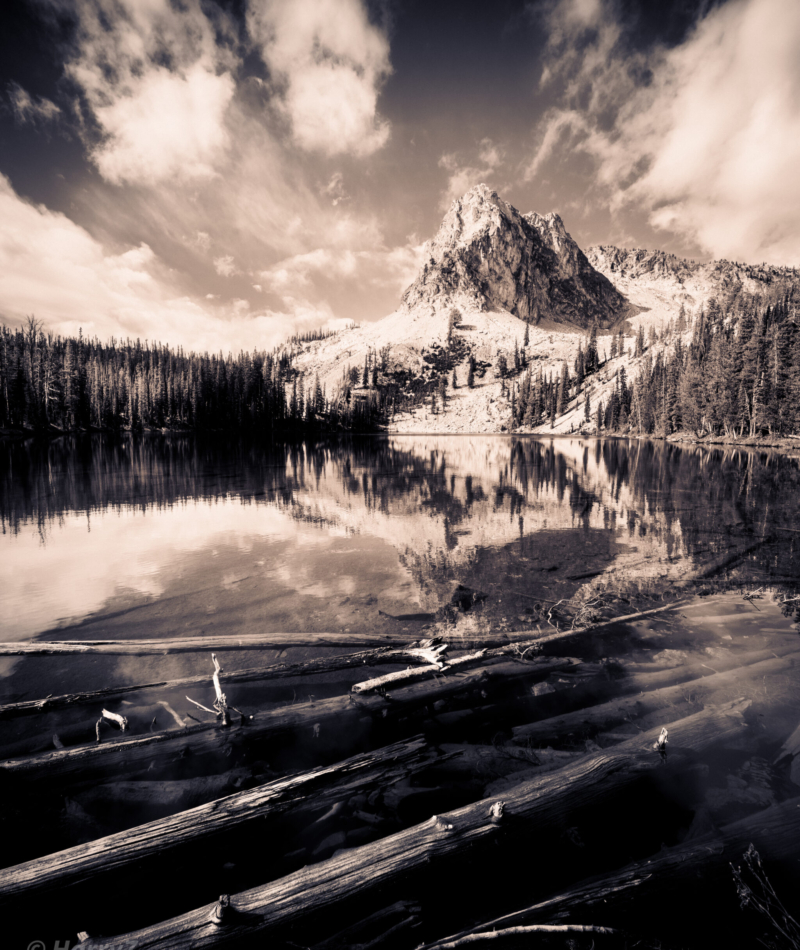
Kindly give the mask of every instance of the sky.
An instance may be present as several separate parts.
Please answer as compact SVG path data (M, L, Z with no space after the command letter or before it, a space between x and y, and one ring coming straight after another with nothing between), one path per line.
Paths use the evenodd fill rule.
M55 333L148 340L210 352L269 349L292 333L378 319L395 310L450 202L482 181L523 212L558 212L577 243L659 248L696 260L713 258L800 265L800 4L791 0L319 0L4 0L0 22L0 319L13 327L32 314Z

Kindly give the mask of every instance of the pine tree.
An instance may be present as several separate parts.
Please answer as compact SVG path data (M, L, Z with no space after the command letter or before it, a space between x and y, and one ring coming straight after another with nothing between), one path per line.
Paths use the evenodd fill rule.
M596 325L592 327L584 361L584 371L586 376L596 373L599 368L599 360L597 342L597 329Z

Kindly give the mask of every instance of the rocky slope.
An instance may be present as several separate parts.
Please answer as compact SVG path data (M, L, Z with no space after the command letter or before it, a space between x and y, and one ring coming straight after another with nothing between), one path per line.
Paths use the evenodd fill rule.
M767 300L780 297L788 285L800 279L797 269L765 265L753 265L721 260L699 263L682 259L662 251L617 248L613 246L592 246L585 252L593 267L611 281L645 317L645 323L663 322L677 315L682 305L689 316L713 297L722 302L734 300L744 294Z
M574 352L581 334L591 326L610 327L637 312L607 278L598 272L571 238L558 215L521 214L485 185L478 185L453 203L434 239L426 246L426 264L403 295L399 310L377 322L342 331L329 338L303 345L294 362L306 381L318 375L330 396L351 367L363 368L365 357L384 352L387 373L422 380L436 375L437 354L455 342L459 377L466 380L466 364L470 356L487 365L496 363L499 354L512 361L515 347L522 346L527 323L531 349L542 359L558 363ZM482 427L495 428L498 419L481 407L478 411ZM451 331L451 313L458 310L459 326ZM470 410L470 425L477 424L476 413Z
M524 216L484 185L479 185L455 201L447 213L437 234L426 248L427 260L417 278L403 295L403 304L410 309L424 305L436 309L452 305L472 311L506 311L528 322L539 323L543 318L584 328L594 325L608 327L635 311L609 281L595 269L567 232L560 217L554 213L541 216L535 212Z
M327 339L303 345L294 357L306 387L317 375L331 397L350 368L361 368L380 354L381 382L399 382L402 387L426 386L455 367L460 387L450 391L445 410L432 414L426 406L398 416L392 425L396 432L489 432L507 429L511 409L495 371L501 354L511 366L514 354L528 333L527 361L535 373L558 375L564 360L571 366L592 325L599 328L598 347L602 357L609 349L611 328L625 330L624 353L606 364L590 383L592 405L609 397L616 370L624 366L631 381L639 372L632 345L639 328L661 330L684 309L688 320L713 297L729 303L744 293L777 300L787 286L800 280L797 269L717 261L700 264L657 251L598 246L582 252L557 214L521 214L485 185L478 185L452 204L434 238L426 245L424 266L403 296L398 310L379 321L340 332ZM583 425L583 403L573 405L548 431L569 432ZM481 367L472 390L465 387L470 355Z

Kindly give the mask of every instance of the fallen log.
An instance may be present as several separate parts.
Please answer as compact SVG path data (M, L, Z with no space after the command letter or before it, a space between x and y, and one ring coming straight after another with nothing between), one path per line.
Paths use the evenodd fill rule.
M91 940L92 949L118 947L121 939L134 942L138 950L178 950L213 947L296 921L313 911L327 911L357 894L360 901L368 890L388 887L399 878L441 859L455 856L509 833L516 839L534 834L543 827L563 822L575 809L607 800L648 772L664 767L662 757L651 749L661 730L655 729L610 751L586 756L563 769L509 790L504 802L480 801L444 814L373 843L355 848L268 884L226 898L228 910L223 926L210 921L217 904L207 905L167 921L143 928L125 936ZM702 712L669 725L673 749L667 767L677 769L680 762L740 736L747 730L742 714L748 703L738 702ZM531 869L531 886L546 887L547 866L541 863L541 880L533 882L534 865Z
M334 656L322 657L295 663L288 663L224 672L225 684L245 683L306 676L355 668L404 663L432 664L448 648L446 643L427 648L416 647L412 644L406 648L382 648ZM179 690L208 683L208 675L202 674L177 679L125 686L114 686L96 690L47 697L43 699L0 705L0 721L115 697L138 691L151 690Z
M634 902L640 915L643 905L652 902L653 910L666 906L685 907L686 899L697 887L699 878L711 879L717 873L730 876L730 863L741 860L743 853L752 842L764 859L777 861L797 859L800 836L800 797L777 804L690 842L667 849L646 860L634 862L613 873L592 878L555 896L524 909L482 924L472 930L570 918L579 919L601 910L606 919L612 910L619 915ZM446 944L437 942L427 946L424 950L440 950ZM680 888L686 889L682 897L674 893Z
M277 817L296 807L321 808L376 787L386 787L441 759L443 754L429 746L423 737L419 736L327 766L272 781L253 789L235 793L209 803L72 848L5 869L0 871L0 903L89 880L96 874L115 871L145 859L160 857L190 842L225 831L252 820Z
M697 702L717 690L735 685L744 672L755 678L778 673L800 662L800 654L794 644L775 650L759 651L746 655L751 662L745 665L741 664L742 656L715 660L717 668L728 665L729 669L715 673L706 668L690 667L678 678L673 670L649 674L640 674L614 682L618 698L553 717L513 727L513 740L517 745L544 746L562 741L566 737L578 735L588 738L637 717L642 717L686 700L688 686ZM602 700L602 695L596 692L595 697ZM665 680L672 685L661 686ZM784 650L784 656L774 656Z
M0 656L88 654L135 655L154 655L211 650L281 650L291 648L319 648L378 647L401 648L415 644L419 638L411 633L406 638L395 634L383 636L365 633L296 633L276 632L262 635L216 636L181 638L114 640L34 641L18 641L0 642ZM449 642L462 648L475 646L494 647L532 639L530 630L485 636L455 637Z
M372 692L377 692L392 687L397 687L428 679L440 675L446 675L455 671L467 669L473 666L490 662L495 658L499 658L508 655L510 647L505 646L489 650L485 649L447 661L443 658L438 662L413 669L402 670L371 679L355 684L351 687L351 692L362 695Z
M418 638L411 635L404 637L354 633L276 633L234 636L208 636L176 638L127 640L22 641L0 642L0 656L84 654L139 655L191 652L210 650L256 650L285 649L291 647L400 647L415 642Z
M350 695L280 707L260 712L247 724L227 726L217 721L201 723L182 729L91 745L68 748L0 762L0 771L32 781L93 781L104 774L120 775L161 768L188 754L195 755L219 753L229 744L232 750L253 741L305 730L308 737L319 738L323 727L335 726L338 735L347 735L349 729L357 729L359 720L365 717L384 719L397 718L438 701L450 698L459 693L485 689L490 683L505 683L522 678L544 677L552 672L578 664L573 658L540 658L532 661L518 661L453 673L434 681L427 681L392 691L389 697L373 695L358 697Z

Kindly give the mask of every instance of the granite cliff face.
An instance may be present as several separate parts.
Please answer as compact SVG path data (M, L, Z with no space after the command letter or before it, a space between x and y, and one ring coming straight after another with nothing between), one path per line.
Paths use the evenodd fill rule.
M484 185L479 185L454 202L437 233L426 249L427 260L413 284L404 293L403 302L407 309L456 307L480 311L505 311L534 325L543 319L585 328L595 325L608 328L637 310L590 262L570 236L557 213L523 215Z

